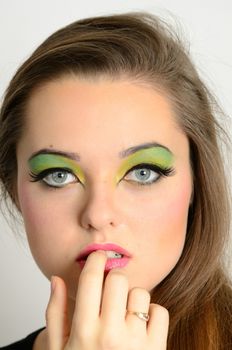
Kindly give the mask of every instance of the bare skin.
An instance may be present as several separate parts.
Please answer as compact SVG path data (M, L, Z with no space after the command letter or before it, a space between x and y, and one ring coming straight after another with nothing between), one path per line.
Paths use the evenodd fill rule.
M116 349L135 350L165 349L168 330L168 312L162 306L150 303L150 293L172 270L180 258L185 240L189 205L191 200L192 184L188 142L187 137L177 125L174 114L167 99L150 87L137 85L128 81L82 81L69 76L60 80L46 84L31 96L27 110L27 123L17 149L18 171L18 206L22 213L30 247L36 262L43 273L49 280L55 275L55 288L50 298L46 313L47 327L36 339L34 350L93 350ZM159 177L157 172L150 169L147 173L154 182L148 185L139 186L143 179L136 177L130 161L126 159L126 167L122 172L122 161L118 155L123 150L152 140L169 148L173 154L172 165L175 171L171 176ZM55 178L51 179L51 175L45 177L47 184L42 180L32 183L29 175L28 160L35 151L46 149L80 153L81 161L74 164L75 176L69 173L67 182L60 188L52 188ZM110 270L104 282L105 253L99 252L90 254L83 269L76 263L76 258L82 249L93 243L112 243L122 246L133 255L126 267ZM126 310L149 312L150 318L147 323L132 314L127 314ZM145 163L145 158L135 163Z
M166 349L166 343L167 339L169 318L167 310L159 305L150 303L150 295L145 289L139 288L134 288L128 292L128 281L120 271L115 269L110 271L104 283L104 267L106 260L106 254L102 251L98 251L90 255L81 275L79 285L76 301L76 306L71 328L68 321L66 305L66 290L65 285L59 277L55 277L55 288L49 302L46 314L47 326L46 330L48 341L46 349L52 350L71 349L85 350L122 349L129 350L131 349L162 350ZM149 312L150 317L148 322L141 320L132 314L126 313L126 310L139 310L143 312ZM39 346L34 349L39 349Z

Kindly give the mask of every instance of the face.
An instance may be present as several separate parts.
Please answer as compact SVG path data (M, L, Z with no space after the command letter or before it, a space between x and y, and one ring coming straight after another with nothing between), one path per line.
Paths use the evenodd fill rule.
M30 248L37 264L47 278L57 275L63 278L68 288L68 298L74 301L81 268L76 259L80 252L90 243L114 243L127 250L131 255L129 263L120 270L127 276L130 288L138 286L150 291L165 278L174 267L181 256L186 234L187 220L192 188L188 140L175 121L175 116L167 99L150 87L120 80L116 81L104 80L90 81L68 77L46 84L32 95L27 108L25 129L17 148L18 174L17 186L19 206L23 217Z

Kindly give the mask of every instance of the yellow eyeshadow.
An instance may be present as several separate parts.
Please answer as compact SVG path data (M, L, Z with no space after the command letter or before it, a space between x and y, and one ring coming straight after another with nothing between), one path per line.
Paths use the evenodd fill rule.
M47 169L54 168L67 168L73 171L73 172L83 184L85 180L85 177L82 169L78 166L76 162L71 159L59 155L49 154L40 154L36 156L29 160L29 166L32 172L36 174L37 174Z
M173 163L173 154L163 147L150 147L152 148L143 149L136 152L126 158L121 165L118 170L115 179L114 183L118 183L129 169L141 163L153 164L163 169L171 167ZM56 168L66 168L71 170L78 178L84 185L85 181L85 177L84 173L80 167L75 161L66 157L60 155L52 154L40 154L35 156L28 161L30 169L33 173L38 174L43 171L47 169Z
M146 149L140 150L135 153L131 155L123 162L121 166L120 166L115 179L115 182L118 183L128 170L134 166L135 166L141 163L147 163L156 165L164 169L171 167L173 163L173 155L166 149L162 147L154 147Z

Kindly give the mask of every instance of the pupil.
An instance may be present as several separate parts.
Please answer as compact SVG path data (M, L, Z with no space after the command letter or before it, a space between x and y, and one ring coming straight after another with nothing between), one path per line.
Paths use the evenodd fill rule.
M53 174L52 177L54 180L55 181L59 183L62 183L64 179L65 180L67 177L67 173L61 172L57 172Z
M138 171L139 175L140 176L141 176L144 181L145 178L145 180L149 178L150 172L150 170L148 169L143 169Z

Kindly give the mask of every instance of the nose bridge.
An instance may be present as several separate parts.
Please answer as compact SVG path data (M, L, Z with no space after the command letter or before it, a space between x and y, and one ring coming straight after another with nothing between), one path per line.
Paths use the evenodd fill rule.
M87 228L91 227L97 230L100 230L109 225L113 226L117 224L116 214L115 199L115 191L116 189L111 180L100 180L100 179L93 184L93 183L86 188L85 200L81 215L81 223L83 227Z

